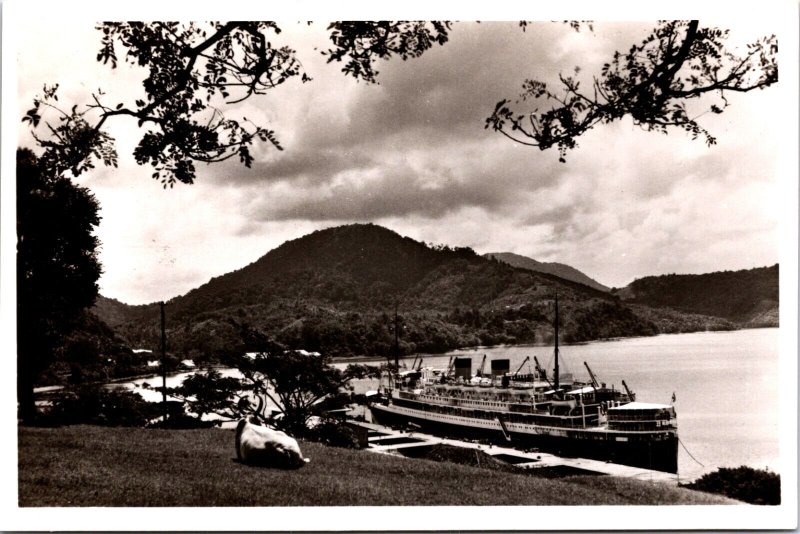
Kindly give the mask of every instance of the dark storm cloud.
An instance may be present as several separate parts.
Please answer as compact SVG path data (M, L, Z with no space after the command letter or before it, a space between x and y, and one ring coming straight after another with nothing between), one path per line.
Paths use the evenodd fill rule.
M410 176L385 176L380 180L365 186L350 184L331 187L326 195L315 194L295 202L284 202L266 209L262 216L266 220L286 220L297 219L320 220L352 220L369 221L387 217L396 217L410 215L418 215L434 218L440 217L464 206L479 206L489 208L495 208L508 201L508 196L500 191L477 187L464 188L445 186L434 189L428 189Z
M552 31L544 25L536 35L522 32L514 23L456 24L450 42L412 61L380 62L380 85L354 84L337 74L318 85L309 84L300 90L326 91L332 83L341 93L334 110L317 92L305 94L302 115L295 121L284 152L271 152L248 169L231 165L213 180L259 188L247 194L259 199L250 202L246 211L261 220L309 219L314 220L368 220L391 216L420 215L436 218L466 207L477 207L490 211L517 205L538 189L553 185L565 168L556 164L556 154L519 146L484 128L484 122L499 98L516 95L524 78L553 67L545 55L532 62L531 48ZM323 100L328 106L306 104Z
M220 180L237 183L283 180L321 183L346 170L354 171L380 161L382 153L426 150L432 153L477 141L489 143L498 139L498 135L484 128L485 121L499 99L516 95L525 78L554 67L544 56L532 62L530 50L541 36L524 33L513 23L455 24L450 41L443 47L436 46L419 58L404 62L397 59L378 62L379 85L358 84L338 74L296 88L304 101L293 103L305 109L292 124L290 132L278 130L279 138L290 138L282 152L269 150L263 160L254 164L253 169L231 168L224 173L216 173ZM339 91L342 99L325 105L307 104L319 100L315 95L328 91ZM286 94L285 108L291 104L292 94ZM547 34L550 30L545 26L538 32Z
M332 177L329 184L277 184L272 188L267 187L260 199L246 209L260 220L307 219L316 220L370 220L407 215L421 215L431 218L439 218L465 207L476 207L491 211L517 206L538 188L552 184L556 173L552 172L539 172L524 158L510 158L507 153L514 150L501 143L484 152L482 145L460 147L462 151L444 149L444 153L439 156L425 152L410 154L406 159L400 158Z
M271 161L256 162L250 169L237 164L229 164L223 174L216 170L212 180L235 184L262 183L266 185L279 182L287 182L296 183L300 186L318 185L323 184L339 173L346 171L353 171L372 167L374 163L369 151L358 148L339 149L331 147L309 147L311 148L287 150Z
M469 24L457 24L453 30L451 40L445 46L432 49L420 58L392 66L384 71L380 80L382 90L370 92L353 110L353 131L370 137L398 130L413 130L433 140L457 137L480 138L485 137L484 122L499 99L516 94L525 77L522 73L532 68L526 54L516 54L516 48L530 44L534 37L524 34L513 24L486 23L481 25Z

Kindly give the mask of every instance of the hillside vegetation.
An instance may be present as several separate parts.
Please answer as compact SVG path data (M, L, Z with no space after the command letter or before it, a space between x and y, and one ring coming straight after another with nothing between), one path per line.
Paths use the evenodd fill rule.
M376 225L355 224L318 231L283 244L246 267L216 278L167 304L168 347L171 352L200 363L225 351L242 351L240 332L242 324L259 329L289 347L318 351L337 357L356 355L388 356L394 352L396 306L400 353L439 352L466 346L524 343L552 343L555 294L559 297L562 341L576 342L619 337L652 335L656 333L734 328L728 320L698 315L688 317L674 311L627 306L614 295L554 275L511 266L505 262L484 258L468 248L426 245ZM94 310L134 347L155 348L159 346L159 313L157 304L131 307L110 299L100 299Z
M430 247L375 225L353 225L319 231L282 245L246 267L214 279L187 294L167 303L169 350L196 359L239 347L239 325L246 324L261 329L289 347L325 352L333 356L392 354L394 344L395 304L398 310L400 349L403 353L446 351L458 347L490 344L547 342L552 339L553 297L558 292L561 305L564 340L583 341L596 338L657 334L652 322L641 319L608 294L554 276L516 268L501 262L484 259L468 248ZM132 307L127 317L119 303L103 299L95 309L101 316L106 312L117 331L137 347L158 347L159 317L157 305Z
M743 327L767 327L779 326L779 265L738 271L727 271L696 275L675 275L651 276L636 280L625 288L615 293L626 302L639 304L652 307L667 307L681 312L714 316L723 318Z
M513 266L554 275L564 279L580 283L601 291L610 291L610 288L598 282L582 272L568 265L556 262L540 262L528 257L508 252L493 253L485 253L483 256L490 259L493 258Z
M43 506L145 506L376 506L399 505L435 506L448 505L596 505L715 504L736 503L725 498L659 484L608 477L569 477L555 480L455 464L383 455L361 450L340 449L309 442L300 443L304 455L312 460L298 471L250 467L235 461L233 430L167 430L74 426L54 429L20 427L19 432L19 506Z

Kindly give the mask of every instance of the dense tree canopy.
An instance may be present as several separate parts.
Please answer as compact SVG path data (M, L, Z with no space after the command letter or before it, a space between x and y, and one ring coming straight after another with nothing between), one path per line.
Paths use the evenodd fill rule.
M33 153L24 149L17 152L17 279L18 301L17 329L18 349L18 396L22 419L26 420L36 413L33 398L33 384L52 359L54 349L59 346L85 309L93 305L98 291L97 282L101 269L96 257L98 240L91 232L99 224L98 205L94 197L87 189L75 186L69 179L53 175L42 167Z
M204 414L215 414L225 419L233 420L253 415L258 419L296 434L305 432L309 418L313 415L319 415L317 408L325 407L323 402L339 396L352 378L362 377L366 370L361 366L350 366L343 371L331 366L331 358L319 354L288 350L257 331L243 327L242 336L247 346L256 350L248 353L230 352L224 360L225 364L239 371L241 378L227 377L212 369L189 377L179 387L169 390L169 394L185 401L190 411L200 416ZM280 414L277 418L267 411L267 398Z
M236 157L248 167L253 160L250 149L257 140L281 149L276 132L245 117L229 118L222 109L296 78L310 82L292 47L275 45L282 28L270 21L240 21L236 22L108 22L97 25L102 34L97 60L116 69L120 59L147 70L142 98L133 103L119 102L99 90L90 96L88 105L60 106L57 95L58 85L46 86L22 120L29 122L42 149L42 162L56 174L69 171L76 175L93 167L97 161L113 166L118 163L113 139L104 128L108 120L116 116L134 119L143 131L134 155L137 163L153 166L152 177L171 187L176 182L193 183L196 162L214 163ZM558 147L562 160L567 149L575 148L577 138L596 125L630 116L638 126L663 133L676 126L713 143L714 139L687 110L686 102L714 92L720 97L707 110L719 114L727 107L726 92L742 92L767 86L777 81L776 38L772 36L755 41L741 58L725 48L726 30L700 27L697 21L669 21L660 23L645 40L625 53L617 52L585 92L576 76L561 76L562 91L553 90L537 80L526 80L521 100L547 101L547 107L527 113L515 112L509 99L499 102L485 125L521 143L542 148ZM376 61L396 56L404 59L417 58L436 44L446 44L453 26L448 22L392 21L332 22L328 27L332 47L321 52L332 62L343 62L343 74L370 83L377 81Z

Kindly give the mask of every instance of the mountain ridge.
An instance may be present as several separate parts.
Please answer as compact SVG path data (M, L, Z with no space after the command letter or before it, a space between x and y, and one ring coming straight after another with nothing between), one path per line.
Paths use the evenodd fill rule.
M335 356L392 354L394 350L394 309L398 309L401 353L440 352L460 347L506 343L548 342L552 340L553 296L558 293L564 342L675 332L730 329L737 326L725 319L640 305L628 306L619 296L551 274L512 266L500 260L483 258L467 247L429 246L374 224L356 224L323 229L285 243L245 267L217 277L166 303L169 349L199 361L227 350L240 350L242 325L258 328L288 346L325 352ZM158 303L131 307L103 297L94 310L137 347L158 347Z
M532 258L514 253L508 252L491 252L483 254L484 257L489 258L493 257L515 267L525 268L531 270L555 275L565 279L574 281L604 292L610 292L611 288L600 283L579 270L566 264L555 262L540 262Z
M729 270L700 274L669 274L645 277L635 280L629 285L614 292L623 302L662 308L669 308L681 312L705 314L724 318L744 327L779 327L779 264L770 266L734 271Z

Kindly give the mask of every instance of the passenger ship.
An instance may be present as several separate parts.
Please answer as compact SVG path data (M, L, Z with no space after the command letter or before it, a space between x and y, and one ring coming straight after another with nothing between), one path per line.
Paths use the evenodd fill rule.
M447 370L418 369L395 374L392 387L386 387L378 400L369 404L375 422L392 426L406 426L410 423L432 434L453 437L485 440L527 450L535 449L563 456L590 458L677 474L677 417L673 405L638 402L623 380L624 392L598 381L586 363L590 381L578 382L558 370L558 314L556 302L555 364L551 380L536 359L536 371L525 375L518 374L525 362L513 373L508 372L508 360L493 360L491 375L483 376L484 361L478 374L471 376L471 358L452 358Z

